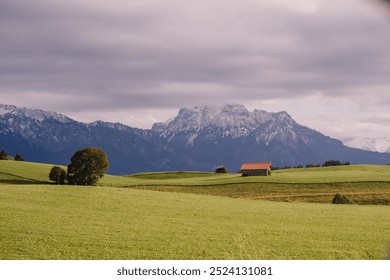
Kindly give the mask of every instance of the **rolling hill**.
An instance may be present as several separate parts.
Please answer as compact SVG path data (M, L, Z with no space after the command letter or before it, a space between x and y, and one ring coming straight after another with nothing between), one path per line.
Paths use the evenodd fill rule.
M189 172L147 173L128 176L105 176L98 187L49 185L45 180L51 165L24 162L0 161L0 246L2 250L0 259L44 259L48 260L69 259L74 260L127 259L131 260L164 259L221 259L225 260L248 259L285 259L289 260L316 259L378 260L387 257L387 247L390 241L390 207L381 205L341 205L310 203L288 203L240 198L228 195L232 190L245 191L251 186L259 195L263 189L274 195L276 189L292 197L291 190L301 193L321 188L319 183L313 184L309 181L320 181L327 178L326 188L336 191L344 184L350 184L349 189L364 187L368 191L375 180L384 180L389 177L389 166L351 166L347 167L283 170L275 171L271 178L242 178L235 174L219 175L208 173ZM179 187L183 189L155 191L139 189L139 183L152 188ZM382 190L389 189L389 180L380 182ZM349 183L343 183L341 174L352 174L346 179ZM302 181L298 184L286 183L291 180ZM193 192L196 188L210 192ZM275 182L265 182L272 178ZM214 190L220 194L211 194ZM227 193L223 198L221 192Z

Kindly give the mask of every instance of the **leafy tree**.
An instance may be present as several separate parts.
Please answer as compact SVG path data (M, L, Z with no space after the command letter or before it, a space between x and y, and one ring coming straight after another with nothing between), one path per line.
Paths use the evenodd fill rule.
M68 171L67 175L69 184L86 185L91 185L96 184L99 179L103 177L108 168L109 165L106 154L105 152L98 148L90 147L75 152L71 159L71 162L68 166Z
M67 176L66 171L59 166L53 166L49 174L49 179L54 182L58 184L65 184L65 181Z
M14 160L17 161L24 161L23 157L22 157L18 152L15 156Z

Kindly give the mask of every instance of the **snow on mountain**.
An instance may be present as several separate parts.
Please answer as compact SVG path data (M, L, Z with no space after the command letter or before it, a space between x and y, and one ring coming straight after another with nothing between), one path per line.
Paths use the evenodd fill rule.
M28 139L32 142L36 142L42 144L49 143L48 139L52 139L56 143L67 141L71 138L63 133L63 125L77 122L63 115L54 112L50 112L36 109L22 108L10 105L6 105L0 104L0 127L1 129L0 134L5 135L9 134L21 136L24 139Z
M261 110L248 111L244 106L237 104L232 105L216 106L205 106L189 108L182 108L176 117L164 123L158 123L153 126L152 130L160 133L160 136L170 141L176 136L180 134L184 137L188 145L192 145L195 140L201 135L208 138L229 137L233 139L246 137L257 129L262 125L272 120L272 128L268 127L273 132L267 135L267 139L261 139L266 141L270 141L277 136L279 130L291 129L296 123L287 112L271 113ZM259 135L258 140L264 136Z
M0 116L4 115L11 112L11 111L16 109L16 107L11 105L6 105L0 104Z
M154 124L151 130L135 129L122 124L99 121L88 124L79 122L57 113L0 104L0 147L11 154L22 153L24 158L33 161L66 164L76 149L91 146L101 147L108 155L110 162L110 172L114 174L128 174L136 172L176 170L210 170L222 164L234 172L238 170L242 162L271 161L274 166L294 166L312 163L318 164L330 159L335 159L357 163L367 163L386 164L390 163L390 154L375 153L346 147L339 140L333 139L295 122L287 112L272 113L261 110L248 111L243 105L205 106L180 109L178 115L163 123ZM383 139L383 143L376 140L375 147L382 145L385 150L390 146L390 140Z
M390 139L389 137L369 138L359 137L355 138L344 139L343 141L344 145L345 145L352 148L356 148L368 151L380 152L385 153L390 153Z
M0 116L5 116L3 115L9 114L13 115L17 117L23 117L36 120L37 121L41 122L47 119L53 119L58 121L62 123L66 123L72 121L74 121L73 120L63 115L54 112L50 112L36 109L31 109L23 107L24 108L19 108L15 106L9 105L0 104Z

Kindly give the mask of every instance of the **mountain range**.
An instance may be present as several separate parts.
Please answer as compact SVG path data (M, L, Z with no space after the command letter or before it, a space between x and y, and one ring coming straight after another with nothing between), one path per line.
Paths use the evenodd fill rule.
M386 164L390 163L390 154L362 150L345 146L342 142L324 135L319 132L299 124L285 111L273 113L260 110L248 111L243 105L205 106L179 109L178 115L162 123L155 123L151 129L138 129L121 124L98 121L91 123L82 123L58 113L0 104L0 150L5 150L9 154L21 153L26 160L56 164L68 164L73 153L78 149L93 146L102 148L107 154L110 163L109 174L127 174L150 171L187 170L212 171L218 166L225 165L230 172L237 172L243 162L260 161L271 161L272 165L280 167L322 163L327 160L334 159L356 163L365 163Z

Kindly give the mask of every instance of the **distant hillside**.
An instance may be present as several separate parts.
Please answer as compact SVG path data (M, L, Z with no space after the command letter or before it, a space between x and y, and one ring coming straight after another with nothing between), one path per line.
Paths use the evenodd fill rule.
M354 163L364 163L385 164L390 163L390 154L365 151L344 146L341 141L333 139L307 127L300 125L286 112L271 113L261 110L248 111L243 105L208 106L180 109L177 116L164 123L155 124L151 130L144 130L130 127L122 124L99 121L87 124L79 122L57 113L0 104L0 149L6 150L8 154L22 153L24 160L67 165L75 150L91 146L101 147L107 154L110 163L109 174L126 174L151 171L186 170L203 171L213 171L216 166L225 165L231 173L237 171L244 161L271 161L274 166L291 166L322 163L327 160L332 159Z

